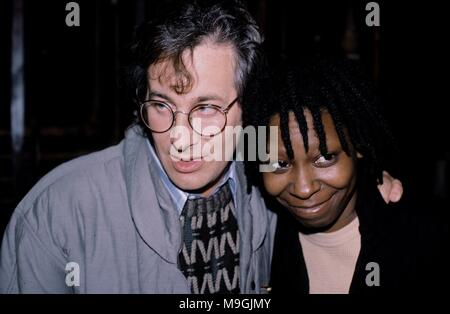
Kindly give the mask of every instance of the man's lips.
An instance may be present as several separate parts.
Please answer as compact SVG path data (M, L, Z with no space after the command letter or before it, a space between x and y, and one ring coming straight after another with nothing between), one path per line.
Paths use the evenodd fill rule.
M178 161L172 160L173 167L179 172L184 173L190 173L196 171L201 168L202 164L203 166L204 161L200 159L197 159L193 160L188 160L186 161L182 160Z
M190 154L180 153L181 154L172 155L174 154L169 154L170 159L173 161L194 161L201 160L204 158L201 156L194 156Z

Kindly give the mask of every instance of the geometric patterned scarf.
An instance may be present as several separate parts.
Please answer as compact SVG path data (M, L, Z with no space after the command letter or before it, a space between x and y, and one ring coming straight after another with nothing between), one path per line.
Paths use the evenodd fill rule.
M179 268L187 279L191 292L195 294L240 293L239 280L239 233L236 219L234 215L234 204L228 182L215 193L207 198L188 199L182 211L181 222L183 229L183 244L179 256Z

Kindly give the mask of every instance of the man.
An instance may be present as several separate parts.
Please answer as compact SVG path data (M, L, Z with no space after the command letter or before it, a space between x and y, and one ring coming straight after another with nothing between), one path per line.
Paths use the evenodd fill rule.
M259 193L255 188L248 194L242 163L208 159L202 147L212 143L225 146L231 142L220 134L223 128L242 124L240 102L245 92L246 81L259 59L262 40L255 23L246 10L237 2L226 1L218 4L184 2L140 28L133 49L136 62L131 72L139 102L140 123L128 129L124 140L118 145L64 164L45 176L18 205L7 228L1 249L0 264L0 292L151 293L261 293L268 284L275 218L266 208ZM211 133L196 125L196 119L219 128L219 132ZM188 130L174 135L173 129ZM205 119L212 113L217 119Z

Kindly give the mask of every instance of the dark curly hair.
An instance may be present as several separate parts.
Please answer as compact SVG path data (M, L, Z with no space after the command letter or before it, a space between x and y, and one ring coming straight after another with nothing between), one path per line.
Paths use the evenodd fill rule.
M231 44L236 53L235 85L239 96L243 95L249 76L262 53L261 47L263 40L256 23L241 1L235 0L214 1L210 0L183 0L167 2L158 9L158 14L151 20L137 27L131 47L131 60L126 72L127 86L137 105L146 97L148 88L147 71L150 65L167 60L171 61L178 77L174 90L178 93L183 93L191 88L191 78L183 63L182 56L185 51L192 50L207 39L217 43ZM138 114L136 119L143 125Z
M325 133L321 117L321 111L325 109L331 114L337 133L343 149L347 154L351 154L349 140L356 151L363 155L364 171L370 182L382 183L382 170L388 170L392 173L391 165L392 155L398 153L397 146L385 120L380 113L379 106L374 90L358 66L352 61L321 56L316 56L298 64L282 65L270 73L266 71L261 71L260 76L252 81L253 86L246 95L243 105L245 125L263 125L267 126L271 117L278 114L280 118L280 124L281 136L289 157L294 158L288 126L289 113L293 112L298 123L304 142L305 151L308 151L308 134L304 110L308 109L311 113L313 120L313 126L318 137L320 153L324 156L328 156ZM262 184L258 162L246 161L246 170L250 183L258 186Z

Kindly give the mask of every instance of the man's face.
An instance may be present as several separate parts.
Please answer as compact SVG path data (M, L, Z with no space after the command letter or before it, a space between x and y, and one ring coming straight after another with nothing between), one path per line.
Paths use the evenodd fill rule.
M174 111L180 111L187 113L198 104L212 104L225 109L237 96L235 85L235 51L231 46L223 44L219 45L206 41L196 47L191 52L187 51L182 56L184 64L191 77L191 85L181 94L176 92L177 78L171 61L167 60L151 65L148 70L149 84L149 98L169 104ZM181 189L187 191L195 191L206 195L210 192L221 177L229 162L224 159L210 161L213 150L203 149L207 143L209 148L218 145L224 149L226 140L223 132L213 138L196 135L189 124L188 115L177 113L172 130L162 133L152 133L156 152L166 172L173 183ZM241 117L241 109L239 104L234 104L227 114L227 126L237 126L242 124ZM185 132L173 134L174 128L187 130ZM232 147L235 143L231 142Z
M356 215L354 211L356 174L356 156L350 157L342 149L331 115L326 111L322 113L322 117L328 152L331 158L327 160L319 151L319 141L313 126L311 113L305 109L305 116L308 127L308 135L309 151L305 151L303 139L294 115L290 112L289 127L290 136L295 159L290 160L288 156L279 132L278 148L279 160L277 164L277 170L263 174L264 184L269 194L273 195L282 204L306 227L312 230L331 232L341 228L353 220ZM280 121L278 114L271 119L270 124L279 127Z

